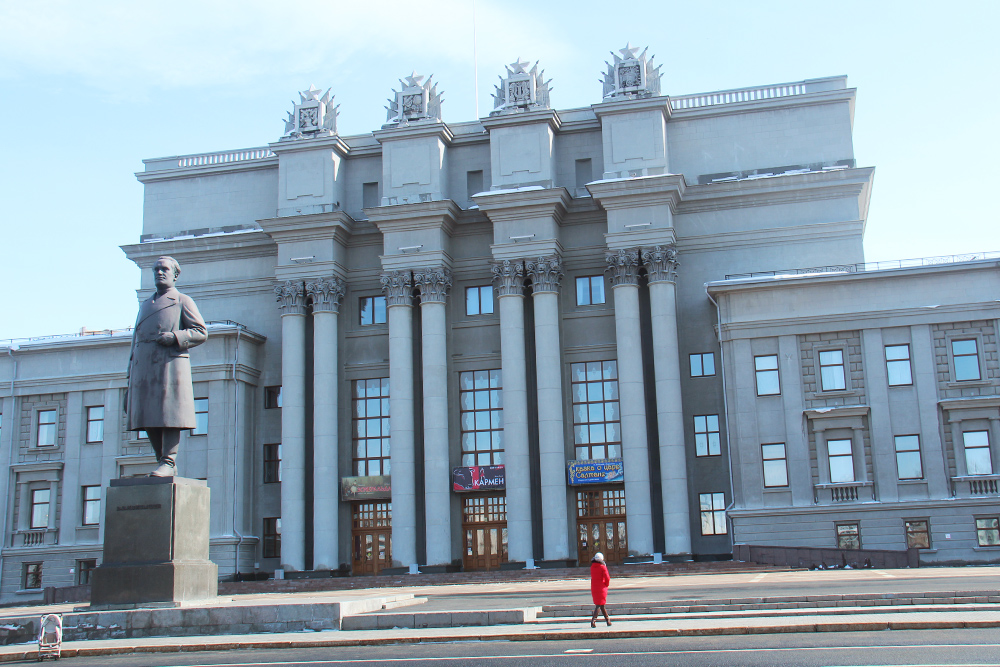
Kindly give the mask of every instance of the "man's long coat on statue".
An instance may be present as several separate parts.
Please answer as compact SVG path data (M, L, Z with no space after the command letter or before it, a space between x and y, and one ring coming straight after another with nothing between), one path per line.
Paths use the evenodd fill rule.
M127 430L141 430L153 428L169 428L190 429L196 426L190 359L187 350L207 340L207 327L193 300L172 287L162 294L154 294L141 305L134 330L128 373L128 390L126 408L128 421ZM176 344L164 347L155 341L162 332L172 332L176 337Z

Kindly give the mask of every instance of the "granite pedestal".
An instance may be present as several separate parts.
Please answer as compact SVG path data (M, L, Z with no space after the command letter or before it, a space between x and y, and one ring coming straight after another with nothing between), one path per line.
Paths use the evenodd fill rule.
M219 568L209 560L209 541L210 491L204 481L178 477L113 479L107 492L103 562L92 574L91 607L124 607L147 604L174 604L217 597Z

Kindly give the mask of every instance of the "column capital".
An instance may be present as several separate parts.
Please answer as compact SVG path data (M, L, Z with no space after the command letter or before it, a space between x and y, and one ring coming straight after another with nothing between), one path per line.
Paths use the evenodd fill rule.
M639 249L623 249L613 252L606 253L607 268L605 272L610 274L612 288L627 285L638 286L638 273L640 266Z
M345 293L346 284L340 277L333 276L309 280L305 284L305 294L313 299L313 312L331 312L335 314L339 313L340 306Z
M533 293L553 292L558 293L561 279L564 274L560 257L556 254L526 261L525 270L532 281L532 287Z
M431 268L423 268L413 272L413 284L420 288L420 298L421 304L428 303L444 303L452 286L452 273L446 266Z
M524 265L522 261L518 260L504 260L493 262L491 267L494 283L499 297L512 296L523 296Z
M387 294L387 307L398 306L412 306L412 293L413 285L412 274L408 271L392 271L381 275L380 280L383 291Z
M287 280L282 283L275 285L274 289L282 316L283 315L304 315L306 311L305 288L304 284L300 281Z
M678 265L676 245L670 244L663 246L658 245L652 248L646 248L641 252L642 261L647 271L648 279L650 283L668 282L675 283L677 276Z

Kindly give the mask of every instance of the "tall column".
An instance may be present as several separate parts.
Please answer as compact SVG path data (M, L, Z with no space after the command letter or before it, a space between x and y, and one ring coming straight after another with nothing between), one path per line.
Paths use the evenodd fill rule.
M281 526L282 538L281 561L283 570L300 571L305 569L305 362L305 322L306 306L304 284L298 281L286 281L274 288L281 311L282 331L282 412L281 416L282 436Z
M445 267L414 272L414 284L419 286L420 291L424 426L424 488L426 515L426 557L428 565L448 565L452 560L449 436L448 421L448 390L446 316L446 299L452 284L451 272Z
M644 383L641 350L638 285L639 251L633 249L607 253L606 258L614 295L616 338L622 437L622 453L625 475L626 514L628 525L628 551L637 554L651 554L653 548L647 429L646 424Z
M686 455L676 310L677 251L673 244L645 250L642 254L649 282L654 369L665 545L666 555L689 555L691 551L690 522L686 467Z
M392 560L405 567L416 564L415 454L413 402L412 277L409 272L394 271L381 276L382 287L387 296L387 316L389 328L390 418L390 454L392 493Z
M532 279L536 358L537 400L544 556L545 560L564 560L569 558L568 525L566 494L566 475L565 434L563 416L563 395L558 293L563 272L559 256L553 255L526 262L526 271Z
M523 263L506 260L492 264L492 271L499 301L501 337L501 360L504 428L503 433L509 558L513 561L526 561L533 558L531 512L530 465L528 443L527 403L523 290L524 270Z
M313 303L313 337L314 341L313 362L313 469L314 481L313 506L313 570L336 570L339 566L339 501L338 496L339 480L338 457L339 453L338 348L338 329L339 309L345 290L345 282L336 276L307 282L305 288Z

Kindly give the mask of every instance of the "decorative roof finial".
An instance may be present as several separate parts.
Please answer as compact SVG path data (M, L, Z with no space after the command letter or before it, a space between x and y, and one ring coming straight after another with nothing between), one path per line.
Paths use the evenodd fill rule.
M538 70L538 60L529 71L525 69L529 62L521 60L519 56L516 61L505 67L507 77L500 76L500 84L496 87L496 91L493 95L495 109L489 114L492 116L541 108L550 108L549 96L551 91L551 80L544 81L544 71Z
M285 122L285 133L283 138L292 139L311 138L336 134L336 121L339 114L339 105L335 106L329 89L320 97L320 90L311 85L308 90L299 92L300 98L300 103L292 102L293 110L288 112Z
M441 120L441 105L443 101L443 92L438 92L432 75L424 82L424 77L414 71L404 79L399 80L401 87L400 91L393 91L393 96L388 100L387 113L387 125L394 125L424 119Z
M625 47L619 50L621 57L613 52L614 64L606 62L608 68L603 77L603 95L604 99L625 98L640 98L658 96L660 92L660 67L653 63L654 56L646 57L648 47L638 54L639 48L627 43Z

